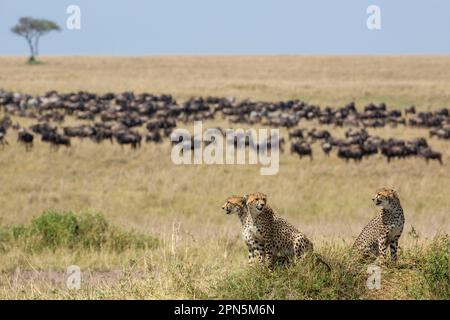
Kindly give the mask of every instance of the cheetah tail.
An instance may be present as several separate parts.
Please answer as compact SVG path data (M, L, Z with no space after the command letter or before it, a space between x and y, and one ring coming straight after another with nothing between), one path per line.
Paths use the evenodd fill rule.
M328 272L332 271L331 270L331 268L328 262L326 262L324 258L321 255L317 253L313 253L313 257L314 257L316 261L321 263L326 267Z

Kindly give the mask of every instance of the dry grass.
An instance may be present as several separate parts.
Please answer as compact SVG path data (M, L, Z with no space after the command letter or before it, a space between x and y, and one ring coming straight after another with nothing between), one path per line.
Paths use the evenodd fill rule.
M170 160L170 147L167 142L162 145L145 145L137 152L106 143L99 146L89 141L74 141L72 148L55 152L39 141L32 152L26 152L15 140L11 132L7 138L11 145L0 151L0 216L2 225L25 223L46 210L101 212L114 224L158 237L164 242L160 248L146 252L130 251L121 254L107 253L61 251L30 254L16 249L0 255L0 298L187 298L218 297L213 284L218 284L233 271L246 272L245 249L239 237L239 223L236 217L227 217L219 209L226 196L259 190L268 194L271 205L311 237L319 251L327 251L330 243L348 246L363 226L376 212L370 200L375 190L383 186L393 187L399 191L407 221L401 245L405 250L417 247L416 238L408 234L412 227L419 233L419 244L427 244L435 234L450 232L449 205L450 173L447 166L450 162L449 142L431 140L432 148L444 151L444 166L413 159L388 163L380 157L374 157L360 164L345 163L333 156L326 159L316 145L314 161L301 160L287 153L281 156L279 173L274 176L259 176L259 166L174 166ZM45 57L43 65L27 66L23 58L2 58L0 62L0 88L37 94L53 89L63 92L83 90L98 92L131 90L137 92L172 93L179 101L194 95L231 95L241 98L273 100L299 98L319 104L336 106L354 100L359 103L384 101L395 106L413 104L422 109L450 106L450 59L446 57L169 57L134 58L87 57L73 58ZM63 271L70 264L77 264L86 272L97 272L82 291L74 293L66 290L62 281L55 281L45 275L52 270ZM394 277L400 275L405 281L419 277L417 270L394 270L382 292L366 292L361 297L376 298L413 298ZM427 130L395 129L388 128L369 131L374 134L408 138L427 135ZM230 126L220 119L206 125ZM336 134L343 134L343 130L333 129ZM108 280L96 276L105 273Z

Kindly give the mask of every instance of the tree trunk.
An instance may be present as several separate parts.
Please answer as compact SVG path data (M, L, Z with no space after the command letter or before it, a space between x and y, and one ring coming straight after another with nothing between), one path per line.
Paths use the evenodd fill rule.
M28 62L34 62L35 60L35 53L32 41L32 39L28 37L26 39L29 46L30 52L30 56Z
M38 50L40 35L37 35L35 39L34 48L35 56L37 57L39 54L39 48Z

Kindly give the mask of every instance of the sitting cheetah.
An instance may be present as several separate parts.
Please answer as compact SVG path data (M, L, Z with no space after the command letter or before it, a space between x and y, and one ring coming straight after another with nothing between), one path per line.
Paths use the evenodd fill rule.
M246 204L246 199L241 196L230 196L226 201L222 208L228 214L237 214L241 222L242 226L242 235L247 246L249 253L248 260L249 258L249 264L253 262L255 257L255 253L257 248L255 246L259 244L259 240L251 238L247 237L250 235L247 231L248 227L248 212Z
M289 258L297 258L301 257L307 252L313 252L313 244L304 234L297 230L294 226L274 212L267 204L267 195L258 192L245 196L248 213L246 220L246 225L244 231L244 237L246 242L250 243L249 247L253 248L252 258L258 257L260 261L266 261L270 270L273 269L274 256L279 255Z
M398 240L401 235L405 221L403 211L398 197L395 191L391 189L383 189L372 199L376 205L382 207L380 213L367 224L355 241L353 248L360 252L365 257L372 255L379 258L381 263L386 263L387 248L390 247L392 261L395 263L397 260L397 254Z
M279 258L280 263L284 265L293 257L301 257L304 253L313 251L313 245L307 238L288 222L276 214L268 207L264 204L266 213L268 213L267 217L271 222L267 223L273 228L265 229L266 224L261 216L255 220L250 213L247 204L247 200L252 196L254 198L260 196L266 199L264 194L258 193L248 196L232 196L228 198L222 208L228 214L237 214L241 222L243 229L242 234L249 251L249 264L257 260L262 262L267 256L265 252L265 241L261 234L267 235L271 233L257 231L260 229L271 230L272 236L270 241L273 243L273 250L269 251L269 268L273 269L273 263L275 258ZM328 270L331 270L330 266L324 261L320 255L314 253L315 258L326 266ZM275 257L278 253L281 257Z

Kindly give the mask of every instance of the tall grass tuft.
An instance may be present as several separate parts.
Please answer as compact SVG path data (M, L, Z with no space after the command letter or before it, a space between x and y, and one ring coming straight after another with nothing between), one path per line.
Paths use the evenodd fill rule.
M104 216L99 214L48 211L34 218L28 226L19 225L0 228L0 249L6 250L12 246L17 246L29 251L41 251L45 249L55 250L59 248L99 250L108 250L117 252L121 252L126 249L139 249L154 248L158 246L159 240L152 236L144 235L131 231L126 231L119 228L108 223Z
M430 293L431 298L436 299L450 299L450 235L440 235L435 237L429 248L425 258L424 264L422 268L422 273Z

